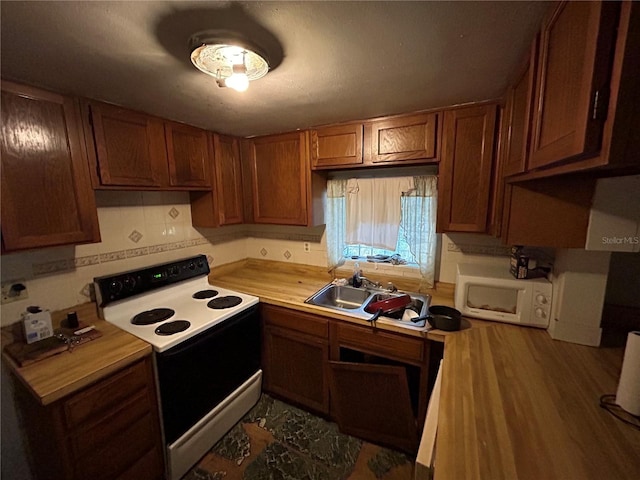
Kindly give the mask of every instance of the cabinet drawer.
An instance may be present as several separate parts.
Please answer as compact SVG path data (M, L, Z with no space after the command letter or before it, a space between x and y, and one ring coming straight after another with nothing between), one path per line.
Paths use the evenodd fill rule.
M158 480L163 479L163 464L161 452L156 448L149 451L132 466L122 474L118 476L118 480L137 480L141 479Z
M102 448L96 450L76 460L76 478L97 480L117 478L121 473L126 471L148 452L155 443L156 430L153 416L148 414L138 420L114 437Z
M122 404L122 407L107 415L101 417L99 422L86 429L82 429L77 433L72 435L70 439L73 457L78 459L99 449L111 442L123 431L140 418L152 411L149 399L149 395L146 390L142 390Z
M415 339L403 337L376 330L356 327L348 325L339 324L336 329L338 345L358 349L364 352L380 356L386 356L393 359L408 361L414 363L422 364L424 356L424 341L419 339Z
M263 320L266 324L280 327L324 338L328 338L328 320L317 316L284 308L272 306L261 305L261 315Z
M117 406L136 392L147 386L148 379L145 360L133 365L92 387L64 401L63 412L66 424L70 428L76 427L86 421L91 417L102 414L108 410Z

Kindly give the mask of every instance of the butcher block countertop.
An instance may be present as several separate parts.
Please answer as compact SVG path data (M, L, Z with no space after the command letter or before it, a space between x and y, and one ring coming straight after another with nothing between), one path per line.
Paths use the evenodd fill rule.
M3 352L3 359L17 377L35 396L45 406L60 399L151 354L152 348L149 344L98 318L95 303L86 303L72 308L52 313L52 321L55 327L63 319L68 311L76 311L81 322L93 326L102 333L101 337L77 346L71 351L66 351L23 367L18 366L10 356ZM12 342L12 334L6 329L2 331L2 346Z
M276 305L366 326L370 326L369 322L344 314L332 309L304 303L304 301L332 280L324 268L266 260L249 259L235 263L213 268L209 278L211 284L257 296L262 303ZM446 336L456 332L445 332L437 330L431 330L427 332L399 327L378 322L376 328L442 342ZM432 295L431 304L453 306L453 284L438 284L437 289L420 292ZM368 276L373 280L378 281L385 285L387 281L392 281L400 290L418 292L419 286L416 279L397 277L387 277L381 271L380 275L374 274ZM494 323L464 319L462 329L492 325ZM337 272L337 278L345 278L349 276L349 269L344 269Z
M498 325L491 328L473 329L446 337L435 458L435 480L441 480L588 479L640 479L640 431L625 424L599 406L600 395L616 393L622 361L622 349L595 348L552 340L546 331L516 326Z

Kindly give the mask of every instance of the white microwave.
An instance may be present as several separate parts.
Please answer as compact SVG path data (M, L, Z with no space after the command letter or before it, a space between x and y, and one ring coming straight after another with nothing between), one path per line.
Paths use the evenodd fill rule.
M516 279L510 273L507 266L501 267L471 264L458 264L455 291L455 307L465 316L486 320L497 321L544 328L548 328L551 312L552 290L552 283L545 278L527 279Z

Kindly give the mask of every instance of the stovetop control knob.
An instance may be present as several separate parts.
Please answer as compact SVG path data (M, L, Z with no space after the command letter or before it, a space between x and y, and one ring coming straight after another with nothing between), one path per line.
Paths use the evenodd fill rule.
M109 290L112 294L116 295L122 291L123 285L121 281L119 280L112 280L109 285Z
M136 285L136 281L134 277L133 276L129 276L124 279L123 284L125 289L129 291L133 291Z
M202 269L204 266L204 262L201 260L200 259L197 263L197 267L200 269Z
M188 266L190 270L195 270L196 266L194 262L190 262Z

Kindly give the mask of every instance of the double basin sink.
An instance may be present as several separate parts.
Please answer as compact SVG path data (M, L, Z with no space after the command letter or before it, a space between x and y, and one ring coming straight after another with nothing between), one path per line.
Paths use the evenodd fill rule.
M430 300L430 295L399 291L393 292L379 288L365 287L356 288L352 286L335 285L330 283L305 300L305 303L335 310L344 314L367 320L372 318L373 314L366 311L367 307L372 303L409 294L412 300L406 309L411 309L421 317L427 314ZM407 328L421 330L425 330L425 322L414 323L410 321L404 313L405 308L398 311L385 314L376 320L382 323L392 324Z

